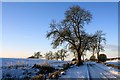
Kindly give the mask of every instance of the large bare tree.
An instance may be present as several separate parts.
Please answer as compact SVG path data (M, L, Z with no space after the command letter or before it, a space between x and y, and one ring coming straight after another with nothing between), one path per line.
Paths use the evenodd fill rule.
M74 6L70 7L67 11L66 9L65 16L65 20L64 18L61 22L57 23L54 20L50 25L51 30L47 33L47 37L50 38L50 37L53 38L52 43L50 43L54 46L52 47L55 48L60 45L67 42L68 44L73 46L77 53L78 63L78 64L82 64L81 60L81 56L84 50L85 48L86 50L86 48L88 37L86 36L86 32L85 34L83 27L84 29L84 25L89 23L91 21L92 17L91 13L88 11L84 9L83 9L79 6Z

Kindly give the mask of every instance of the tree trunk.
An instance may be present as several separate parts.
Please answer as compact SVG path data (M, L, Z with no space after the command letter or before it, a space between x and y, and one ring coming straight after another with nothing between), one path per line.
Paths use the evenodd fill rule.
M84 54L83 56L83 62L84 60Z
M61 56L61 60L62 62L62 58Z
M97 53L97 58L99 63L99 50Z
M64 58L63 56L63 60L64 62Z
M77 64L78 66L83 64L83 62L81 60L81 55L79 51L80 50L77 50L77 54L78 62Z
M94 55L94 49L93 51L93 57Z

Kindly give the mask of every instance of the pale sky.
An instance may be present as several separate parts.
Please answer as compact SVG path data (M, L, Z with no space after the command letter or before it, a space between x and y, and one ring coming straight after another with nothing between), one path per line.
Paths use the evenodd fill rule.
M51 40L46 39L46 33L49 29L49 26L50 22L54 19L58 21L62 20L64 17L64 13L69 7L74 5L78 5L85 9L90 11L92 13L93 17L92 22L89 24L85 26L86 31L90 33L93 33L98 30L103 30L104 33L106 33L107 44L106 45L105 52L108 56L109 57L114 57L118 56L118 4L114 2L110 3L111 2L104 3L106 2L90 2L92 3L86 2L80 2L72 3L74 2L68 3L60 2L62 3L54 2L50 2L44 3L46 2L34 3L24 3L26 2L18 3L14 3L10 2L12 3L3 3L2 6L2 54L0 54L1 57L18 58L25 58L34 54L34 52L39 51L40 51L43 53L50 51L56 51L54 48L53 50L51 44L50 46ZM90 53L86 56L90 56L91 55Z

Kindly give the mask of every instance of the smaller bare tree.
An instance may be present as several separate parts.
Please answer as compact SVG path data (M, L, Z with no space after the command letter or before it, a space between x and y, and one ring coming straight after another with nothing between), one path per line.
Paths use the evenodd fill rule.
M38 59L42 57L41 52L35 52L34 55L34 57Z
M60 59L63 61L64 61L64 58L68 56L67 51L68 50L60 49L62 50L58 50L58 54Z
M60 57L58 52L56 52L54 53L54 57L57 61L59 58Z

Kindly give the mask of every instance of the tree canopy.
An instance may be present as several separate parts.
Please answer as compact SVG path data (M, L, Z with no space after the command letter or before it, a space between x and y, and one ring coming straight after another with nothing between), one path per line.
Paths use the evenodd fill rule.
M93 35L89 35L89 34L85 32L84 27L85 24L89 24L92 18L92 14L87 10L84 9L79 6L73 6L71 7L67 10L65 12L65 17L62 21L61 20L58 24L55 20L51 22L50 26L50 30L47 34L47 38L51 38L53 39L51 44L53 45L53 48L55 48L61 45L62 44L66 43L66 44L70 49L75 50L77 54L78 63L79 64L77 65L82 64L81 59L81 57L84 51L86 50L90 50L91 45L89 45L93 42L91 42L94 37Z

